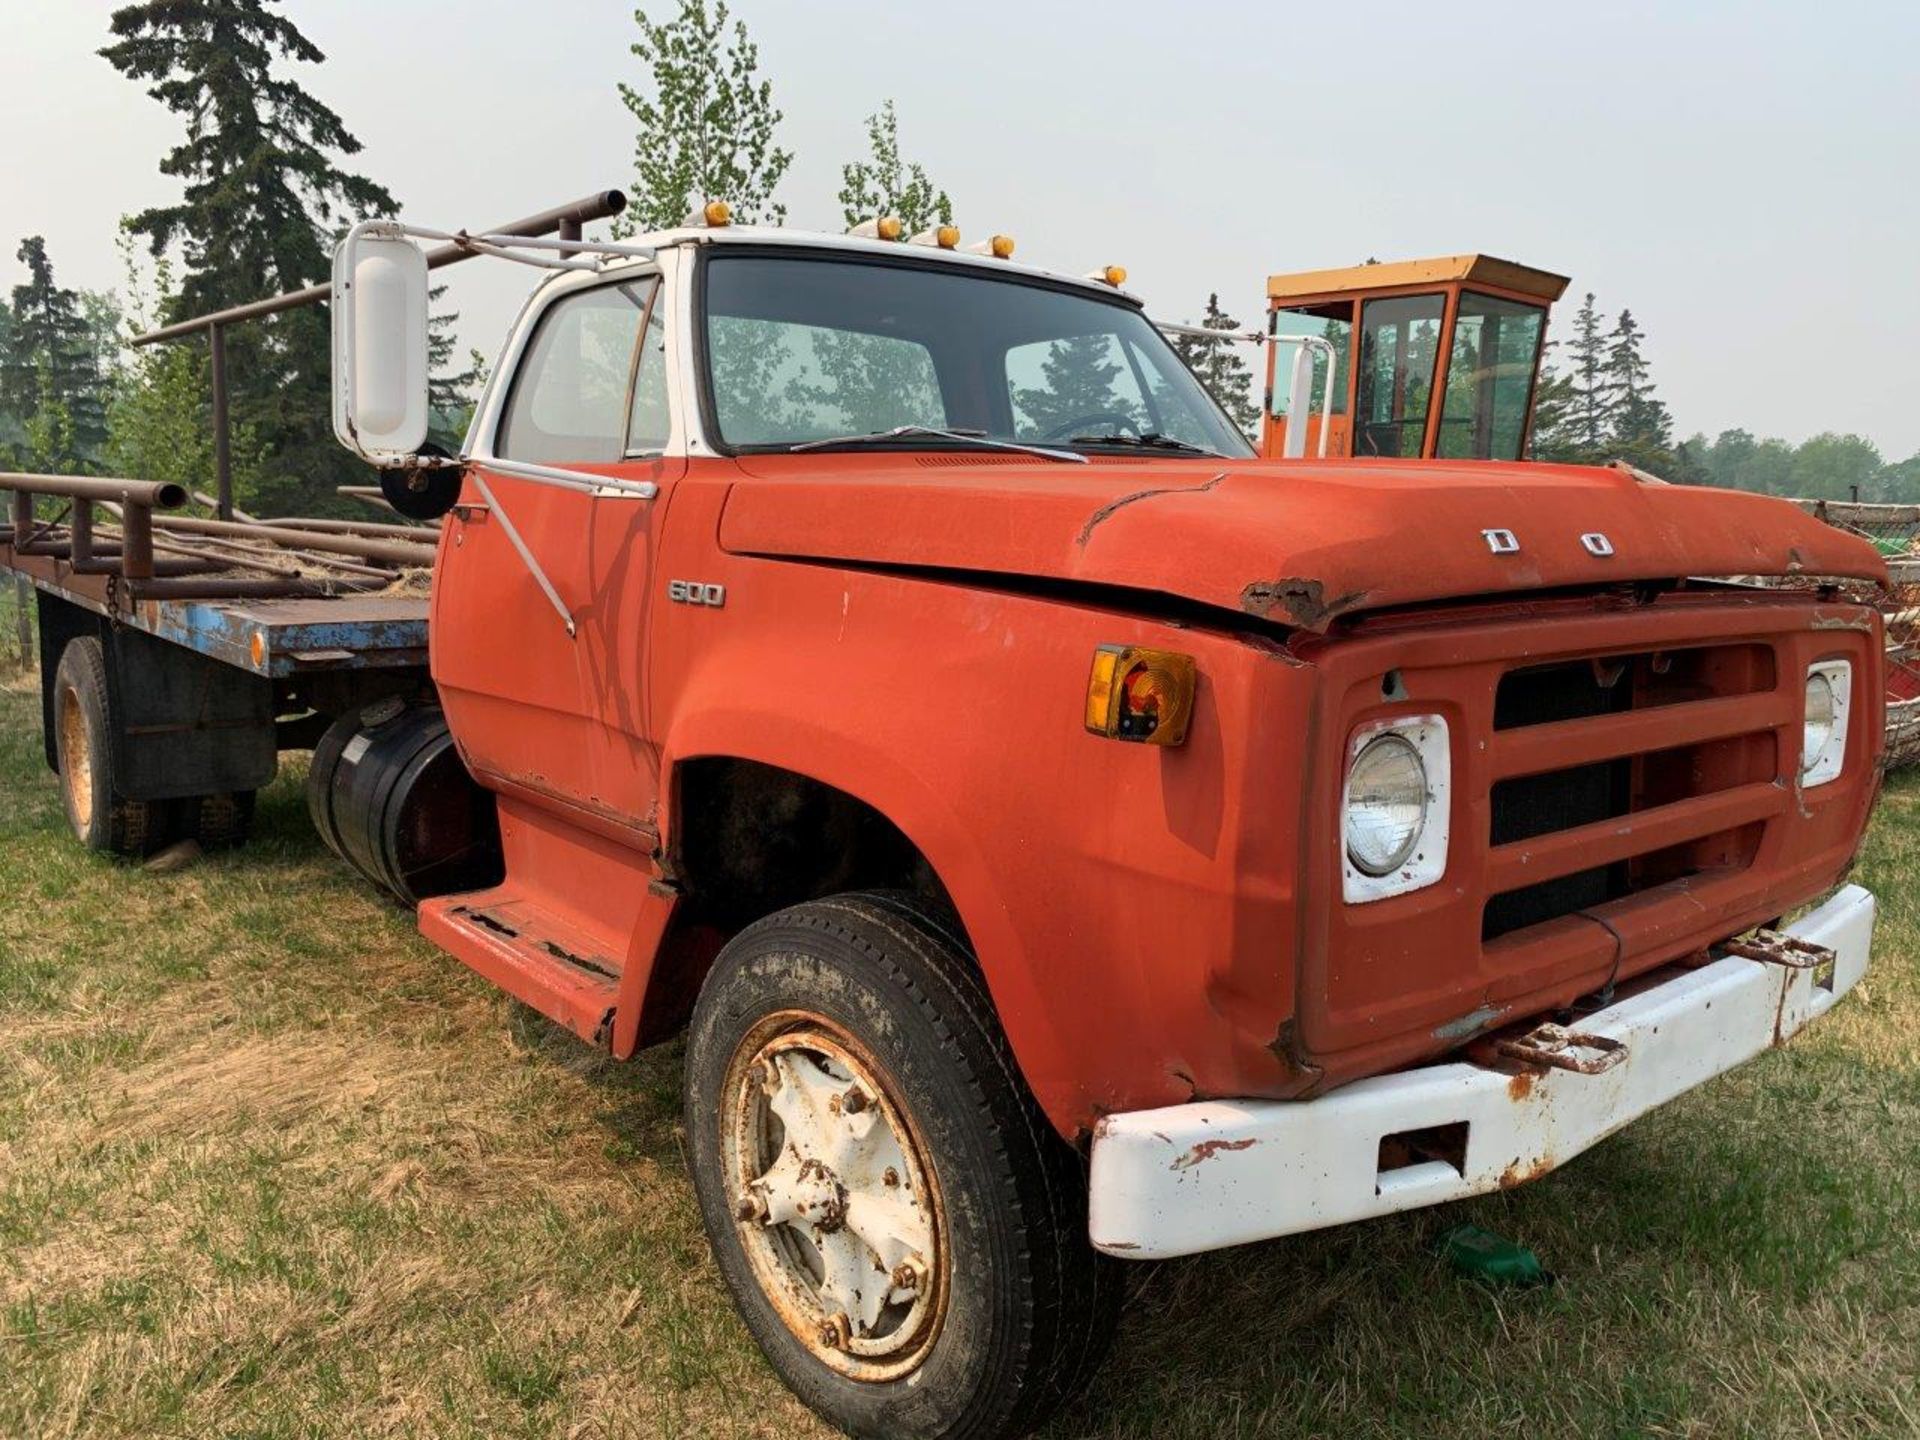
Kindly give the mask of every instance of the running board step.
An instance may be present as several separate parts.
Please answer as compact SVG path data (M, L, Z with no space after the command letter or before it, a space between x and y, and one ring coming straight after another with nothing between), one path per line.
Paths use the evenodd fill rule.
M590 937L568 925L505 885L491 890L445 896L423 902L419 910L420 933L495 984L592 1044L609 1045L621 964Z

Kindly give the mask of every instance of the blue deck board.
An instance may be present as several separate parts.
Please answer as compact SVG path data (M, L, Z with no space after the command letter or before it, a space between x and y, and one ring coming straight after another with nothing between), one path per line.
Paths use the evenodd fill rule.
M420 595L347 595L328 598L289 600L142 600L117 615L117 623L139 629L212 658L262 676L280 678L308 670L423 666L427 660L428 598ZM97 614L108 613L100 599L21 568L33 584Z

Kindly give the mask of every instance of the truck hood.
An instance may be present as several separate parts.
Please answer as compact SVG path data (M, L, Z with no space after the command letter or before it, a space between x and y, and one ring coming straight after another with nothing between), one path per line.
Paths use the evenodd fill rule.
M1872 546L1816 520L1786 501L1747 493L1651 483L1623 470L1528 463L1385 461L1097 461L1083 466L939 453L921 455L747 456L721 516L720 543L732 553L1081 582L1163 594L1302 628L1323 630L1339 615L1422 602L1626 581L1706 576L1836 576L1886 582L1885 563ZM1496 554L1485 531L1510 531L1518 549Z

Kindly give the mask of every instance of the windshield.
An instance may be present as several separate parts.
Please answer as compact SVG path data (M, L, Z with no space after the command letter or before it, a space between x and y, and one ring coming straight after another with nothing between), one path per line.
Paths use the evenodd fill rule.
M1000 440L1083 449L1161 447L1174 456L1188 447L1239 458L1253 451L1154 327L1132 305L991 275L889 262L800 255L715 254L706 262L705 293L708 381L720 438L731 448L777 448L911 427L964 432ZM916 448L956 443L937 435L887 436L887 447Z

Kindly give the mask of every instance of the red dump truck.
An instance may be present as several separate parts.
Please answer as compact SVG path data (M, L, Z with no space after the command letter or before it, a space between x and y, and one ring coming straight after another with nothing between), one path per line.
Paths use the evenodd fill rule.
M736 227L712 204L681 228L618 246L356 226L335 262L336 428L407 514L439 517L425 668L373 666L354 684L273 693L320 723L311 794L329 842L418 908L429 939L593 1045L621 1058L684 1029L686 1155L715 1256L745 1322L787 1384L830 1421L862 1436L1010 1436L1030 1430L1089 1377L1112 1328L1125 1261L1181 1256L1448 1201L1535 1179L1666 1100L1792 1037L1855 985L1867 965L1875 901L1845 881L1879 784L1883 717L1880 618L1836 587L1885 578L1873 548L1773 499L1664 486L1626 471L1519 463L1529 404L1490 347L1484 384L1418 383L1468 408L1415 415L1405 368L1417 330L1366 326L1363 297L1309 299L1348 312L1273 328L1277 401L1263 456L1228 422L1113 270L1064 276L1016 264L1003 236L968 252L949 229L909 237L884 218L847 237ZM459 457L425 453L425 240L517 253L556 270L525 305ZM1496 314L1520 336L1536 294L1464 273L1411 279L1444 355L1463 316ZM64 714L73 667L55 661L49 713Z

